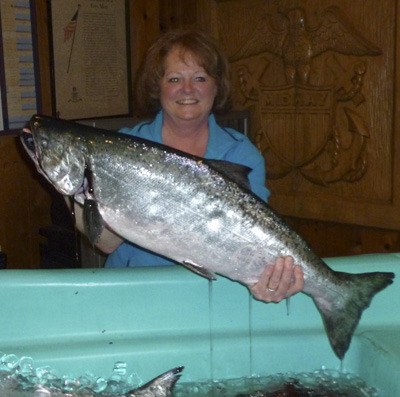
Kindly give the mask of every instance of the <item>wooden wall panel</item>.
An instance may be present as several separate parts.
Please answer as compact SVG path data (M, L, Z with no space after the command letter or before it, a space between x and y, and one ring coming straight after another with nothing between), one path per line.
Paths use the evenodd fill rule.
M28 162L17 138L3 135L0 139L0 184L1 188L0 199L0 244L8 256L8 268L38 268L40 261L40 244L43 240L39 234L39 228L50 224L50 209L51 196L50 192L38 176L32 165Z
M52 84L50 60L51 54L50 55L49 21L49 15L46 0L34 0L32 8L32 17L35 21L33 25L33 34L36 35L39 52L36 55L37 66L38 94L38 111L46 115L53 115L53 110L52 91L51 84Z
M134 78L148 48L153 41L160 33L160 8L158 0L129 0L130 14L131 46L132 79L134 83Z
M217 5L216 1L210 0L160 0L160 26L162 31L164 31L175 28L199 28L210 32L217 36L218 36Z
M399 231L353 225L319 221L288 217L286 221L306 240L316 253L322 257L330 257L356 255L362 254L400 252L400 236Z
M400 229L400 182L396 176L399 172L399 134L398 77L399 69L394 63L399 50L397 25L398 1L355 0L351 2L336 0L270 1L255 0L243 1L217 1L218 37L232 63L232 77L235 87L235 109L249 108L252 113L252 137L266 157L269 178L267 182L272 192L271 203L280 213L297 217L393 229Z

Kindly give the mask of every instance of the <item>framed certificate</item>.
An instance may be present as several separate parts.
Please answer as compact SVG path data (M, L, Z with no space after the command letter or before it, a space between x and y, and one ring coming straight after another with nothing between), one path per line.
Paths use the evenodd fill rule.
M54 82L53 87L54 91L53 96L56 116L67 119L81 119L128 115L131 110L129 70L130 70L128 12L128 2L124 0L55 0L49 0L51 17L52 71Z

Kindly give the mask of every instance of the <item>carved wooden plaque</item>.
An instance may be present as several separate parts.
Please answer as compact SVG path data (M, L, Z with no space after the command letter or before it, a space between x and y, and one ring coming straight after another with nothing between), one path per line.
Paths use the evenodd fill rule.
M218 38L231 62L234 87L234 104L236 109L250 108L252 116L252 138L264 155L267 163L267 184L272 193L271 204L281 213L286 215L396 229L400 227L399 162L394 155L399 143L398 110L394 107L396 72L394 61L396 53L396 1L388 0L320 1L270 1L253 0L216 2L215 9L218 21Z

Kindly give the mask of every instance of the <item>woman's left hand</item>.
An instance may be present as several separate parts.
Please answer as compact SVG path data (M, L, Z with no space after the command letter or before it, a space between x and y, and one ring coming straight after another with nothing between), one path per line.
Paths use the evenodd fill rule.
M277 258L275 264L267 265L261 274L258 282L251 286L249 288L253 296L258 300L269 302L278 302L302 290L304 286L304 275L301 266L295 265L294 262L293 257L289 256Z

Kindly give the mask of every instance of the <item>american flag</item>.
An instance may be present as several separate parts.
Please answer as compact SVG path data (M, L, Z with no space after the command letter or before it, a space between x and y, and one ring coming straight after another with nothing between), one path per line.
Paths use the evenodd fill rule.
M63 28L64 32L64 43L68 41L74 34L76 29L77 24L77 20L79 11L79 4L77 10L71 19L65 27Z

